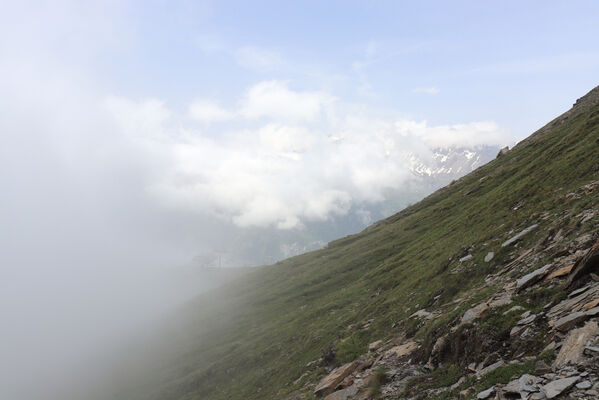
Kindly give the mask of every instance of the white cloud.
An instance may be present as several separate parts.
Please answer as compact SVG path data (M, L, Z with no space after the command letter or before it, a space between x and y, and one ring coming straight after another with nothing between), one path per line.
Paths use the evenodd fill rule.
M225 121L234 118L234 113L225 109L215 102L211 100L202 99L194 101L189 107L188 114L192 119L207 123Z
M402 120L395 123L396 128L402 135L416 137L423 141L429 148L442 147L473 147L485 145L503 145L509 142L509 136L507 132L499 127L495 122L489 121L481 121L451 125L429 126L426 121L417 122L413 121Z
M422 94L435 95L440 93L440 89L436 87L432 86L434 87L422 87L414 88L411 93Z
M298 92L290 90L284 82L276 81L265 81L255 85L248 90L242 103L241 114L248 118L255 118L266 117L278 120L291 121L313 121L319 118L325 106L335 101L334 97L322 92Z
M341 103L326 92L295 92L282 82L268 81L252 86L242 98L240 109L235 112L245 129L235 129L213 126L201 134L185 127L185 119L166 109L163 103L153 100L135 102L113 99L109 101L123 133L134 138L140 153L147 153L149 175L147 183L148 192L170 207L202 214L209 213L226 219L241 227L275 227L281 229L297 229L310 221L325 220L336 215L343 215L364 205L385 201L387 192L400 189L412 176L406 154L417 154L423 158L432 157L432 149L442 146L475 146L487 144L500 145L510 142L508 135L493 122L475 122L451 125L429 126L426 121L412 121L370 110L364 106ZM359 217L366 220L371 217L363 213ZM162 163L156 167L156 159Z
M251 46L247 46L238 49L235 51L234 56L238 64L244 67L260 72L267 72L279 69L285 65L285 63L282 57L279 53L259 47Z

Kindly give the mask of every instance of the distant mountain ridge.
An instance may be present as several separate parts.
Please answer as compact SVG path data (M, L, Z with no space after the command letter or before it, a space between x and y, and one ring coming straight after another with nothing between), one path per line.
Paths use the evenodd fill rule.
M456 179L466 174L471 172L495 158L499 150L498 146L478 146L476 147L450 147L446 148L440 147L432 150L432 159L428 160L424 160L416 154L410 152L406 155L410 165L410 170L417 176L435 178L442 180L451 179Z

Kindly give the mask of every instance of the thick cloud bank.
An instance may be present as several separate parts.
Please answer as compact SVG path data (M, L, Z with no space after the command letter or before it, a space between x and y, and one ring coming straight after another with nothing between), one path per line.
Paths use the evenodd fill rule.
M153 100L134 101L115 97L108 98L105 105L115 119L119 130L148 163L147 192L168 207L182 208L195 213L209 213L229 220L240 227L276 227L282 229L299 228L304 222L325 220L336 215L345 215L353 206L384 201L388 190L398 189L410 178L409 155L416 155L422 159L430 159L433 149L440 147L473 147L485 145L499 145L509 142L509 137L494 122L475 122L450 125L430 126L424 121L412 121L373 111L364 106L344 103L331 94L318 91L295 91L286 82L266 81L253 85L240 95L237 104L227 109L216 99L198 100L191 104L187 115L169 109L164 102Z

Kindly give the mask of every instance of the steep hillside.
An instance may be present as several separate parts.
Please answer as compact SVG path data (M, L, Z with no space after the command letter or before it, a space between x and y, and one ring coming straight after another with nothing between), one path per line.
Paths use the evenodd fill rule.
M597 363L588 368L586 377L565 371L565 362L542 370L554 361L561 343L568 340L568 332L593 318L593 303L599 296L599 286L588 274L598 268L591 247L598 237L599 206L599 87L578 101L575 106L508 152L414 205L356 234L330 243L325 249L299 256L254 271L217 292L205 295L186 307L164 335L170 345L167 359L156 365L137 386L122 394L122 398L179 399L311 399L337 390L331 399L369 398L458 398L475 398L479 392L490 388L488 396L524 373L537 374L526 382L528 393L549 393L543 388L569 373L568 387L588 379L580 393L595 390ZM335 367L342 365L337 377L316 386ZM577 317L563 326L555 323L577 311ZM571 291L587 286L583 300ZM592 328L587 340L594 340L596 333Z

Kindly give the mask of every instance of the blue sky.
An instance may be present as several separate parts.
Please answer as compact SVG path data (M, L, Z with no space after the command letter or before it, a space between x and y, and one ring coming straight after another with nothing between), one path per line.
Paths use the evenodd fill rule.
M327 90L346 100L363 102L436 123L452 123L473 120L494 120L520 138L568 107L573 100L597 84L596 73L599 69L599 53L596 42L599 31L596 21L599 5L592 1L556 2L549 1L467 2L260 2L167 2L133 3L116 11L125 40L117 46L105 48L101 56L106 58L97 72L116 93L134 97L159 96L175 106L198 96L217 97L228 103L243 89L258 81L274 79L290 81L296 90ZM438 94L414 93L417 88L435 88ZM239 54L244 49L248 50L245 62Z
M110 181L112 175L101 176L102 165L109 163L131 178L142 191L136 195L157 207L211 216L241 227L276 227L282 229L301 229L307 219L321 221L385 199L385 192L400 190L409 177L409 157L429 160L435 147L450 146L512 145L570 107L575 100L597 84L599 49L597 45L599 4L592 1L412 2L304 1L300 2L126 1L81 2L65 0L20 2L7 5L0 19L0 83L5 143L12 144L12 170L35 174L35 168L13 155L39 149L61 173L78 171L81 179ZM87 177L89 170L100 176Z

